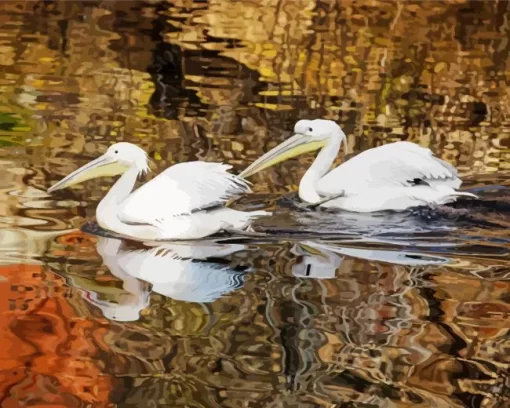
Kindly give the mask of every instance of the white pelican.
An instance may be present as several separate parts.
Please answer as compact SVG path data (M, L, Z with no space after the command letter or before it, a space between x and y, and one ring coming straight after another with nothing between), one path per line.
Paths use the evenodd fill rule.
M97 223L103 228L131 238L147 240L182 240L203 238L222 230L241 230L247 228L253 218L271 214L264 211L243 212L224 207L225 202L236 195L250 191L248 182L228 172L231 166L219 163L201 162L197 161L181 163L171 166L156 177L133 192L131 192L139 175L146 174L149 170L147 154L140 148L130 143L122 142L110 146L106 153L72 173L48 189L49 193L96 177L122 175L99 204L96 210Z
M396 142L367 150L328 172L339 150L342 143L346 144L346 135L334 121L318 119L315 120L301 120L296 123L294 130L295 135L263 155L240 174L241 177L247 177L275 164L303 153L321 149L316 159L300 181L299 188L299 198L309 205L336 208L354 212L372 212L386 210L402 211L412 207L439 205L454 202L459 195L477 198L474 194L456 191L462 183L455 168L448 163L435 157L430 150L410 142Z

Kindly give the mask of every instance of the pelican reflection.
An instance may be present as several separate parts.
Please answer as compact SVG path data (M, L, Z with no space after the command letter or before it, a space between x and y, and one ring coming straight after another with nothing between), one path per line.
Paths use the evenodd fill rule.
M246 268L231 266L228 261L222 258L245 249L245 245L235 244L221 244L210 241L191 243L171 243L149 247L131 247L124 241L119 239L100 237L97 243L97 251L112 274L123 281L124 293L115 295L115 301L101 300L99 294L87 290L84 296L89 302L100 308L106 318L118 321L137 321L141 311L149 305L151 292L176 300L188 302L209 303L243 286Z
M413 267L420 266L442 265L449 262L448 258L441 257L422 254L417 252L368 249L343 247L331 244L313 241L304 241L294 245L290 252L303 258L292 267L292 274L297 277L321 279L330 279L335 277L336 270L340 267L346 256L363 259L369 261L382 262Z

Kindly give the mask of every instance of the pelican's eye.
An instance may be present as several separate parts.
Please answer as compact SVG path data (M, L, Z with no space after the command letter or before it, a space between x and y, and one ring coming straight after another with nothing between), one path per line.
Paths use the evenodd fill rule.
M310 126L308 129L309 132L313 132L313 130Z
M118 154L118 150L115 150L114 153L117 154Z

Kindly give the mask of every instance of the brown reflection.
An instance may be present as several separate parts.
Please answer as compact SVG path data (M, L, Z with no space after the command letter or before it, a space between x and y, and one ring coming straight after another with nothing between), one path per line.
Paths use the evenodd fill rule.
M425 406L447 404L498 403L508 363L506 338L508 333L507 281L494 277L488 281L466 270L462 260L432 257L402 256L402 252L344 247L307 241L291 245L284 243L260 246L228 255L228 265L249 264L255 269L245 276L245 285L207 305L177 300L155 292L140 314L138 321L106 323L97 307L84 293L100 293L108 301L121 299L134 288L126 286L126 277L116 277L100 261L105 254L96 252L97 239L85 234L70 233L47 241L46 267L32 266L3 269L6 305L3 317L15 314L20 321L10 328L27 344L36 344L45 361L54 353L57 359L67 358L67 348L47 349L54 343L73 344L72 350L85 350L93 356L86 376L79 371L62 371L76 380L72 385L62 380L64 392L86 401L108 398L119 403L136 406L147 400L175 403L190 401L208 406L242 402L316 404L323 406L344 401L376 405L409 401ZM109 393L93 391L93 397L88 394L87 381L95 375L96 366L115 380ZM11 354L12 364L39 364L33 355ZM63 310L77 323L58 323ZM477 266L477 271L484 271L494 260ZM37 395L44 399L46 388L38 388ZM83 325L84 334L76 335L77 324ZM10 398L21 398L19 393L9 392ZM219 263L224 254L209 261ZM38 372L51 376L37 365ZM53 271L66 278L67 285ZM59 370L50 374L59 378ZM42 278L53 285L42 284Z

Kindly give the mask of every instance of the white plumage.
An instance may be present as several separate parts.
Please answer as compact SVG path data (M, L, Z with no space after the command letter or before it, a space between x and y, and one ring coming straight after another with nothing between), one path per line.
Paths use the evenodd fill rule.
M455 168L449 164L435 157L430 150L410 142L401 141L384 145L364 151L324 175L317 184L318 191L325 195L344 190L346 194L354 194L369 188L408 187L413 184L413 180L422 180L428 183L444 185L454 188L460 188L461 182Z
M321 149L316 159L302 178L299 187L299 196L306 203L358 212L371 212L385 210L403 210L413 207L445 204L456 200L458 196L477 197L470 193L456 191L462 183L455 168L448 163L434 156L430 150L410 142L397 142L366 150L334 169L329 171L342 143L346 142L346 135L334 121L317 119L318 120L302 120L296 123L294 136L264 155L242 172L241 176L246 177L283 160L312 150Z
M123 201L120 207L120 218L128 222L147 222L151 223L164 222L172 217L190 215L198 210L206 208L216 204L221 204L233 197L250 191L248 183L244 180L227 172L232 167L226 164L194 161L176 164L164 171L156 177L133 192ZM153 197L154 199L148 201L146 197Z
M333 200L325 202L323 206L329 208L341 208L358 212L369 212L385 210L395 210L399 211L418 206L442 205L455 201L458 196L477 197L472 194L455 191L462 183L455 168L448 163L435 157L430 150L410 142L395 142L365 151L337 167L320 179L317 184L317 192L323 196L333 195L343 191L343 196Z
M219 163L211 163L196 161L177 164L169 168L133 192L133 188L138 176L148 171L147 156L143 150L130 143L118 143L111 146L103 156L77 170L49 189L50 192L91 178L106 175L123 174L99 204L96 211L96 218L101 227L127 237L145 240L182 240L203 238L223 230L241 230L246 228L254 218L270 214L264 211L243 212L224 207L226 200L250 191L248 183L243 179L228 172L231 166Z

